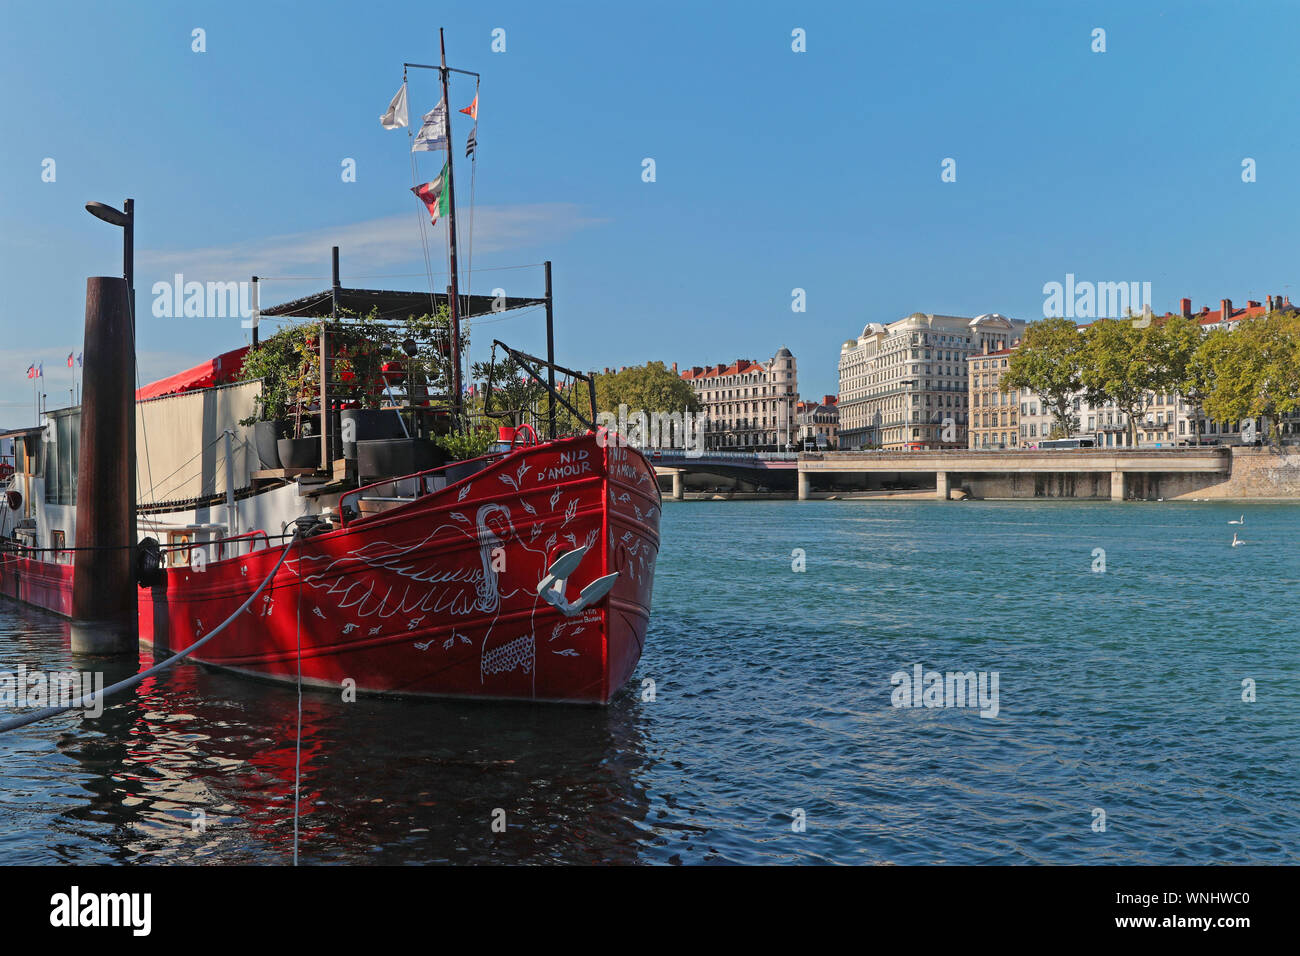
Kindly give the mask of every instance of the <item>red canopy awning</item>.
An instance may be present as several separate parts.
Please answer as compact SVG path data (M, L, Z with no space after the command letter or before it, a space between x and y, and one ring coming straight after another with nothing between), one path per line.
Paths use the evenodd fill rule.
M141 400L229 383L236 380L242 368L243 361L249 347L245 346L225 353L192 368L146 385L137 390L136 399Z

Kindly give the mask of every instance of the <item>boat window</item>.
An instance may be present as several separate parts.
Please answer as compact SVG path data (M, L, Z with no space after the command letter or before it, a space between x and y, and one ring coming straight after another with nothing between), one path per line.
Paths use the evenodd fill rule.
M79 450L80 424L80 410L52 417L41 439L45 460L45 501L50 504L71 505L76 504L76 492Z

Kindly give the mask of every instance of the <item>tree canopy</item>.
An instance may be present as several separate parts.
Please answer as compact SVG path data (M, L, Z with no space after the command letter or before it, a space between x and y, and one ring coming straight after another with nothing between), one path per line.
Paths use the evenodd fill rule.
M1058 317L1045 319L1028 325L1022 338L1020 347L1013 352L1009 360L1007 373L1002 376L1000 386L1003 391L1027 388L1036 394L1052 412L1057 428L1069 435L1077 425L1073 403L1082 386L1085 343L1077 325L1068 319Z
M660 361L653 361L640 366L630 366L620 371L597 375L595 381L598 410L617 413L619 405L626 404L631 411L660 412L693 412L701 410L701 403L689 384Z

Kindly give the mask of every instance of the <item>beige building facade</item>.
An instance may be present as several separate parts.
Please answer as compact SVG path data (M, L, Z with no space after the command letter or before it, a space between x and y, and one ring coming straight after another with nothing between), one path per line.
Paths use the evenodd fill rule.
M1006 349L1023 333L1026 323L993 312L972 318L918 312L890 324L869 323L858 337L842 344L839 362L839 446L843 449L880 448L892 450L966 448L970 408L968 360L973 354Z
M754 451L783 451L798 446L798 409L797 362L789 349L782 347L769 359L763 362L740 358L730 364L688 368L679 374L692 388L701 401L706 418L705 448L711 450Z

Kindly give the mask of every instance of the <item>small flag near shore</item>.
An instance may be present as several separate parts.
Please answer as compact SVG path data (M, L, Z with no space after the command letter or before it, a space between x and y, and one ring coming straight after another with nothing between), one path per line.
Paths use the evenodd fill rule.
M430 151L447 148L446 129L446 105L444 100L439 103L437 107L424 116L422 125L412 146L412 152L419 151Z
M393 98L389 105L387 112L381 116L381 123L385 129L392 129L408 126L407 85L404 81L398 92Z
M37 377L37 372L35 363L29 366L26 377L29 379L33 379Z
M476 131L477 133L476 126L470 133L467 140L466 157L468 158L474 155L477 143Z
M83 353L78 353L76 361L78 367L83 367Z
M413 193L424 202L431 216L431 220L435 225L440 215L445 215L448 210L448 192L444 187L446 180L446 164L444 164L443 170L437 178L431 182L412 188Z
M74 367L74 353L69 353L67 360L67 367L71 368Z

